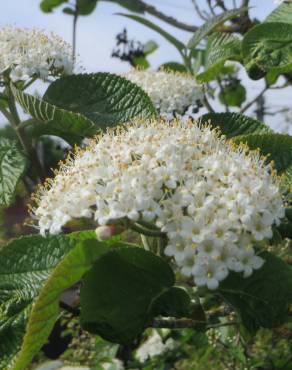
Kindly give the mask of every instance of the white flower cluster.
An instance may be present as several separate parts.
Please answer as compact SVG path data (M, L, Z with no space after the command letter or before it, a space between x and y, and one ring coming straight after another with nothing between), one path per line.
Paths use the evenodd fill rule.
M125 369L123 364L121 360L117 359L112 359L108 361L101 364L101 368L104 370L123 370Z
M76 155L65 162L56 177L40 190L34 200L36 204L33 210L41 232L60 233L62 226L72 219L83 217L93 217L101 226L126 219L137 226L142 223L150 223L167 235L169 241L164 254L173 257L184 275L192 277L198 286L206 286L210 289L216 289L221 281L227 277L229 271L243 272L246 277L262 266L263 260L256 255L252 246L253 242L272 237L272 225L284 216L284 209L276 178L271 174L271 170L257 152L249 153L242 147L234 147L226 142L216 131L208 127L201 127L195 123L176 120L170 123L163 120L158 122L139 123L112 131L100 136L83 151L77 151Z
M162 71L146 71L133 69L123 76L139 86L148 94L156 108L158 109L161 115L165 115L170 118L174 112L181 114L183 114L188 107L196 104L202 97L202 91L201 87L197 85L194 78L185 74Z
M36 29L30 29L10 27L5 27L0 30L0 79L2 74L8 70L11 81L25 81L33 77L39 77L44 80L49 76L57 76L63 74L71 74L73 70L72 51L71 46L62 40L60 37L53 33L46 35L43 31Z
M88 367L72 366L65 366L63 367L62 367L58 370L90 370L90 368Z
M142 363L146 361L146 360L155 356L161 355L168 351L173 349L175 345L174 339L170 338L169 338L164 342L161 337L157 332L158 331L154 331L152 335L137 349L135 356Z
M51 361L44 363L36 369L34 370L90 370L89 367L71 366L65 366L62 361L56 360L55 361Z

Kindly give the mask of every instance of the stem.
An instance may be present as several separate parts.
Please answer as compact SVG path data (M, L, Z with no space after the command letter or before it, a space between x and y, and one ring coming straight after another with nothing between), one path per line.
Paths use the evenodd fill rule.
M153 6L149 4L148 4L142 0L135 0L135 1L140 8L142 12L145 12L156 17L173 26L182 30L190 32L194 32L198 30L198 27L191 25L187 24L176 19L163 13ZM103 0L101 1L107 2L111 2L111 0Z
M138 223L145 228L148 229L156 231L159 231L159 229L154 225L148 222L141 220L139 220Z
M215 111L211 105L210 104L208 100L205 91L203 97L203 102L205 105L205 106L210 113L215 113Z
M144 246L144 249L149 251L151 250L151 246L150 246L146 236L142 234L140 234L143 246Z
M77 28L77 24L78 16L77 9L74 14L73 20L73 24L72 41L72 56L73 64L75 61L76 55L76 42Z
M268 84L255 98L244 106L240 111L240 113L243 113L251 107L263 94L264 96L264 94L269 88Z
M202 325L206 324L206 321L195 320L191 319L154 319L150 325L150 327L157 328L181 329L187 328L196 329L197 329L203 326ZM240 323L233 321L235 322L231 322L212 324L206 325L206 329L223 327L226 326L230 326L237 325Z
M160 239L157 239L157 253L159 256L163 256L164 248L164 244L162 238L158 238Z
M26 89L31 85L37 80L37 77L33 77L32 79L25 84L22 88L22 90L25 90Z
M161 231L150 230L145 228L137 223L133 223L135 224L131 224L130 227L132 230L137 232L143 235L151 237L165 237L165 233L159 232Z
M189 73L193 75L194 74L193 71L191 63L191 57L186 54L182 53L181 54L181 55L183 59L185 66L187 69Z
M189 328L196 329L206 322L203 321L199 321L190 319L154 319L150 325L148 326L155 328L163 328L176 329L180 329Z
M223 0L217 0L216 2L216 6L220 7L224 12L227 11L228 11L228 10L225 5Z
M192 0L192 2L194 6L195 10L200 18L204 21L207 21L208 19L207 15L203 14L203 10L202 12L201 10L198 4L197 5L197 0Z
M218 328L226 326L234 326L240 324L240 323L235 321L233 322L218 323L216 324L210 324L206 326L207 329L216 328Z
M225 98L224 92L224 88L223 86L220 78L217 78L217 80L220 90L221 93L223 98L223 102L225 107L225 111L228 112L229 112L229 108Z
M211 13L213 16L216 16L216 14L213 7L211 3L211 0L207 0L207 3Z

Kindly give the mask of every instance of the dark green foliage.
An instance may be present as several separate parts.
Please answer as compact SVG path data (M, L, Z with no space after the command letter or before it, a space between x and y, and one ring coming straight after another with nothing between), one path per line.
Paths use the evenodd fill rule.
M148 118L155 116L156 112L149 97L143 90L131 82L119 76L107 73L97 73L95 74L88 74L74 75L61 78L51 84L44 95L43 99L47 102L58 107L68 111L80 114L88 119L95 124L97 128L104 129L109 126L112 126L118 123L126 122L135 117L141 117Z
M242 114L238 113L210 113L203 115L200 119L200 121L205 124L210 124L214 128L218 128L222 134L226 136L227 138L231 138L240 135L258 134L262 134L271 132L271 130L264 124L256 120Z
M258 270L255 270L251 276L247 278L243 278L241 274L235 273L230 274L229 277L220 284L219 292L229 304L235 308L241 317L242 323L250 332L256 331L259 327L272 328L281 324L287 320L290 305L292 302L292 270L290 266L286 264L279 258L268 252L264 252L260 254L265 261L263 267Z
M267 23L259 24L250 30L245 36L242 43L242 52L246 69L251 78L256 80L265 76L267 72L273 71L278 73L287 72L292 69L292 24L280 22L269 22Z
M71 144L78 143L85 137L89 137L109 127L115 126L120 123L127 122L133 118L149 118L156 115L156 111L149 97L141 88L122 77L107 73L97 73L95 74L83 74L70 76L61 78L51 84L44 95L43 99L39 99L31 95L25 93L12 87L15 97L24 110L38 121L31 127L31 134L36 137L43 135L58 135Z
M232 107L240 107L246 99L246 90L244 86L239 83L239 81L235 81L235 83L232 81L231 83L223 87L222 91L219 94L219 101L224 105Z
M110 251L97 260L90 272L84 277L84 285L81 291L81 323L83 327L90 332L98 334L104 338L114 342L126 344L134 340L138 335L142 333L147 324L152 317L149 310L154 299L170 288L174 283L174 276L172 271L165 261L151 253L140 248L128 247L130 248L121 248Z
M9 206L11 203L15 194L17 185L24 173L28 165L28 161L26 157L19 148L16 141L12 140L2 137L0 137L0 206Z
M258 134L254 135L241 136L234 139L237 143L242 142L247 144L249 148L254 149L259 149L262 155L267 156L267 162L273 161L278 174L284 175L287 184L291 187L292 181L292 137L288 135L278 134Z
M217 27L221 25L225 22L237 16L246 9L240 8L242 9L235 9L227 11L219 15L217 15L211 18L204 23L202 27L201 27L197 30L189 41L188 43L188 47L191 48L195 48L200 42L202 40L212 33Z

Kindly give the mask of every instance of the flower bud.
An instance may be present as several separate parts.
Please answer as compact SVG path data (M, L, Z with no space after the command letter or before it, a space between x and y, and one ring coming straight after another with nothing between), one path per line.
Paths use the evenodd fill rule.
M114 225L104 225L106 226L101 226L97 227L95 231L96 233L97 239L101 241L106 240L115 235L119 234L120 230Z

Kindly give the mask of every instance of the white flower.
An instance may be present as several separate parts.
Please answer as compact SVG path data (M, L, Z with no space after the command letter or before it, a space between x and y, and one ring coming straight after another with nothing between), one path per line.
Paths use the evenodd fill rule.
M101 368L104 370L111 370L113 367L116 370L124 370L124 366L121 360L117 359L112 359L111 361L105 362L101 364Z
M61 370L90 370L90 368L88 367L72 366L65 366L58 369Z
M241 272L246 277L263 265L262 257L256 256L252 246L255 242L272 237L272 226L284 217L284 208L277 179L257 152L249 152L241 147L237 148L228 144L217 132L207 127L201 127L193 122L172 121L171 123L162 120L157 122L141 122L100 135L83 151L79 150L64 163L56 177L41 189L35 198L36 203L33 209L33 214L37 219L41 233L59 233L67 222L73 219L84 217L91 217L100 225L116 225L120 222L138 227L150 223L152 227L166 234L168 241L165 251L166 255L173 258L184 275L193 278L197 285L216 289L221 281L228 276L229 271Z
M136 352L135 356L140 362L144 362L148 359L158 355L160 355L174 348L174 340L171 338L167 339L165 343L163 341L160 335L155 331L154 331L152 335L140 346Z
M195 79L191 76L186 75L186 74L162 71L146 71L133 69L123 76L140 87L148 94L161 115L165 115L170 118L174 112L181 114L183 114L188 107L196 104L202 97L202 89L196 83Z
M51 76L59 76L65 74L71 74L73 70L72 51L71 46L62 40L60 37L53 33L46 35L43 31L36 29L30 29L10 27L5 27L0 30L0 81L3 77L3 73L7 72L10 78L13 82L24 81L34 77L45 79Z
M245 249L239 250L239 251L237 255L237 261L234 267L235 272L236 271L243 271L244 278L245 277L247 277L251 275L253 271L253 269L256 269L261 268L264 262L259 256L255 255L255 254L254 250L250 247Z
M218 288L219 282L225 279L228 275L228 266L221 261L215 260L209 258L205 258L195 264L193 270L194 279L195 283L199 286L206 286L212 290Z
M59 361L60 360L57 360L53 361L49 361L42 364L35 369L36 370L60 370L63 366L63 362Z

